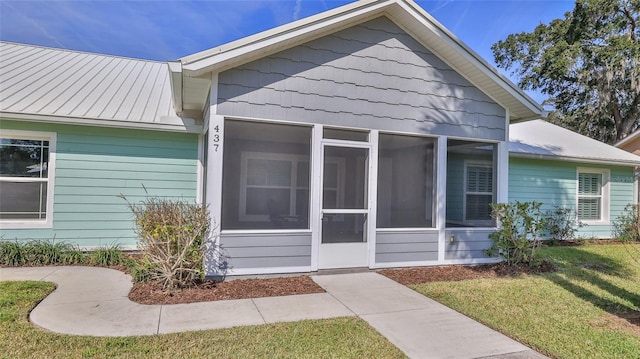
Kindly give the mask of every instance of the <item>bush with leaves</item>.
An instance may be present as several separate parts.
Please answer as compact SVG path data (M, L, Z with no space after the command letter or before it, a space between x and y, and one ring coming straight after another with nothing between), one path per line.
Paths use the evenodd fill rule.
M493 241L493 245L485 251L485 254L492 256L497 254L504 258L508 265L513 266L524 264L535 266L540 264L536 250L540 247L541 242L538 234L544 227L545 221L540 210L542 203L538 202L521 202L517 201L514 203L502 203L492 204L492 217L498 220L499 226L497 232L488 235Z
M204 246L209 234L210 224L207 206L190 203L184 200L176 200L154 197L150 197L136 204L127 201L128 205L135 217L136 229L140 242L140 250L143 256L144 265L134 267L141 272L135 275L139 278L149 278L160 282L164 288L181 288L193 286L197 281L204 278L203 260L204 256Z
M640 242L640 218L639 205L628 204L623 211L613 222L613 237L623 242Z
M545 227L545 232L549 239L553 241L563 241L575 239L575 235L579 228L584 226L584 224L578 220L574 210L569 207L554 206L552 210L548 210L544 213Z

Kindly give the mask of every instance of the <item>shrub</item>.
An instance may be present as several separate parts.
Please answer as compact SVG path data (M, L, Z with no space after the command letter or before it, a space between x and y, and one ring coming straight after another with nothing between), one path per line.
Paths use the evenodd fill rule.
M129 271L135 282L147 282L153 280L153 274L157 272L156 266L149 261L147 257L143 257L141 260L137 260L130 258L125 260L125 265Z
M55 240L31 240L27 242L21 242L17 241L0 241L0 264L12 266L29 265L75 264L84 262L85 257L78 247L68 242L55 242Z
M573 239L575 238L575 234L580 227L584 226L584 224L578 220L574 210L569 207L554 206L554 209L548 210L544 213L545 226L544 230L551 241L563 241Z
M0 243L0 265L17 266L25 264L26 260L24 255L23 246L19 242L15 241L1 240Z
M55 240L33 240L28 242L23 246L23 250L26 262L31 265L48 265L60 263L63 257L67 259L71 257L65 255L65 253L75 251L80 252L77 247L67 242L55 242Z
M108 266L112 265L121 264L124 260L122 252L118 244L115 244L110 246L101 247L93 251L88 254L89 259L89 263L100 266Z
M613 236L623 242L636 242L640 241L640 218L639 205L628 204L623 211L613 222Z
M76 246L70 246L69 250L63 251L60 256L58 263L63 264L77 264L86 263L87 259L86 255Z
M498 220L499 226L497 232L488 235L493 241L493 245L484 252L488 255L499 255L503 257L507 264L512 266L521 264L536 265L540 264L536 251L540 244L538 233L544 228L545 222L540 210L542 203L538 202L517 202L506 204L502 203L492 204L492 217Z
M144 259L149 263L142 265L145 271L149 271L149 277L160 282L164 288L179 288L192 286L204 277L203 259L204 255L204 245L209 233L209 213L206 206L189 203L183 200L173 200L154 197L150 197L137 204L133 204L127 201L128 205L135 217L136 231L140 240L140 248Z

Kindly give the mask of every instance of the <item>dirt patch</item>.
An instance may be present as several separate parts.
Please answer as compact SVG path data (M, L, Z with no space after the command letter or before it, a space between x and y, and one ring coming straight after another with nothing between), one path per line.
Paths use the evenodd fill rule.
M455 281L484 278L515 277L525 274L534 274L555 271L555 266L548 262L544 262L541 266L537 267L521 266L514 267L501 263L489 265L469 266L454 266L420 267L396 269L387 269L379 271L379 273L403 285L410 285L438 281Z
M255 279L239 279L226 282L203 282L194 288L178 290L163 290L159 284L153 283L135 283L129 294L130 300L143 304L175 304L237 299L242 299L290 295L320 293L326 292L308 276Z
M624 331L635 335L640 336L640 312L634 311L627 311L625 312L621 312L610 314L608 314L604 317L591 324L598 327L606 326L605 327L613 329L619 329Z

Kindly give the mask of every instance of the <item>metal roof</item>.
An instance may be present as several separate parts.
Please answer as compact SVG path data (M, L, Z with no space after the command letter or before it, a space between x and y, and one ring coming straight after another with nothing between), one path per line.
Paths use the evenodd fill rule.
M65 123L74 123L105 126L145 128L164 130L198 132L193 120L180 118L173 107L169 72L167 63L150 61L4 42L0 42L0 117L7 119L19 119Z
M211 49L181 58L173 72L176 77L181 76L183 81L174 81L174 84L188 88L193 80L211 79L211 75L295 46L380 16L386 16L394 22L502 106L507 109L511 120L518 121L544 117L545 113L541 106L522 91L461 41L441 24L411 0L361 0L323 13L300 20ZM174 99L174 103L182 102L184 106L202 104L202 96L192 95ZM187 94L177 87L173 94Z
M617 165L627 165L640 166L640 157L615 147L542 120L534 120L510 125L509 130L509 151L511 156L520 157L540 158L566 160L577 162Z

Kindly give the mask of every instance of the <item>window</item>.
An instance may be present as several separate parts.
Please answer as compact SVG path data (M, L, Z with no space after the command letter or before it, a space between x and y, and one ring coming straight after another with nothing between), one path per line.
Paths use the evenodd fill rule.
M284 215L292 217L306 216L309 193L309 165L308 158L279 154L244 152L242 155L240 213L241 220L248 221L268 221L270 216L279 215Z
M577 209L578 219L587 223L600 222L608 221L608 185L607 187L609 174L607 170L601 169L578 169L578 178Z
M3 228L24 228L50 226L52 214L53 167L55 154L55 134L49 133L14 131L5 130L0 138L0 218Z
M495 226L495 220L491 218L491 204L496 201L496 162L497 144L452 139L447 141L447 167L446 202L446 227L490 227Z
M224 140L222 211L221 226L222 230L233 229L294 229L309 228L309 201L311 128L306 126L286 125L233 120L226 120Z
M475 163L466 163L466 170L465 207L465 219L467 222L474 221L489 221L491 218L491 203L493 203L493 169L490 163L481 164Z
M434 158L435 139L402 135L380 134L379 139L379 147L377 201L377 228L429 228L434 226L434 185L435 181Z

